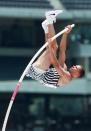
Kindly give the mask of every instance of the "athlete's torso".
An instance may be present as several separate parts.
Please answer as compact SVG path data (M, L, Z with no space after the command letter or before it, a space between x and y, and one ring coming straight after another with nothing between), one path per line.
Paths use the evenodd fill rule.
M60 76L56 70L56 69L52 67L53 68L48 68L48 70L44 71L40 69L33 66L31 66L29 71L27 75L28 76L29 76L33 79L38 80L38 81L46 86L51 87L55 87L55 88L59 86L62 86L69 83L69 80L63 76Z
M60 76L57 72L55 68L49 68L43 75L43 81L46 83L50 85L58 86L58 83Z

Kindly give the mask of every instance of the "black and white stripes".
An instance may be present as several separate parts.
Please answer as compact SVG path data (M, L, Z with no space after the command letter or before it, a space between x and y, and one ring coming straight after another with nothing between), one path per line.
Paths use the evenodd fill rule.
M57 86L59 78L60 77L57 72L55 68L49 68L44 74L44 75L43 79L44 83L50 84L56 86Z
M31 66L27 74L25 75L32 78L33 79L38 80L38 81L46 86L50 87L57 88L58 84L57 86L58 82L58 81L60 77L55 68L49 68L48 70L44 71L40 69L33 66Z

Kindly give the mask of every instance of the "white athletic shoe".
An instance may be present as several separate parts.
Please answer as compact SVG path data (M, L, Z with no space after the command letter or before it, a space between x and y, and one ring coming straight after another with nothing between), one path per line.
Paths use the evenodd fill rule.
M57 15L63 12L63 10L55 10L53 11L49 11L45 13L46 18L49 22L50 24L54 22L55 24Z

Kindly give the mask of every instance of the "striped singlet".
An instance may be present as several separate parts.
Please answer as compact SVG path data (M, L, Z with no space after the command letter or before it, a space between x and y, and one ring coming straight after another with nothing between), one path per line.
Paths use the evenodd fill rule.
M35 67L32 65L31 66L29 70L26 75L27 77L31 77L33 79L38 80L38 81L46 86L56 88L58 87L58 81L60 77L60 76L57 72L55 68L48 68L48 70L44 71L40 69Z

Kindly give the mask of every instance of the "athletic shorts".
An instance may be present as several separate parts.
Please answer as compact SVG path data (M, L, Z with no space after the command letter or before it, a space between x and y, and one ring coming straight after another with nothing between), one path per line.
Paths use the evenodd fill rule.
M32 65L31 66L29 69L29 70L26 75L27 77L31 77L33 79L38 81L44 85L48 87L57 88L58 87L57 83L58 85L59 76L57 72L56 73L55 68L49 68L49 69L45 71L41 69L37 68Z

